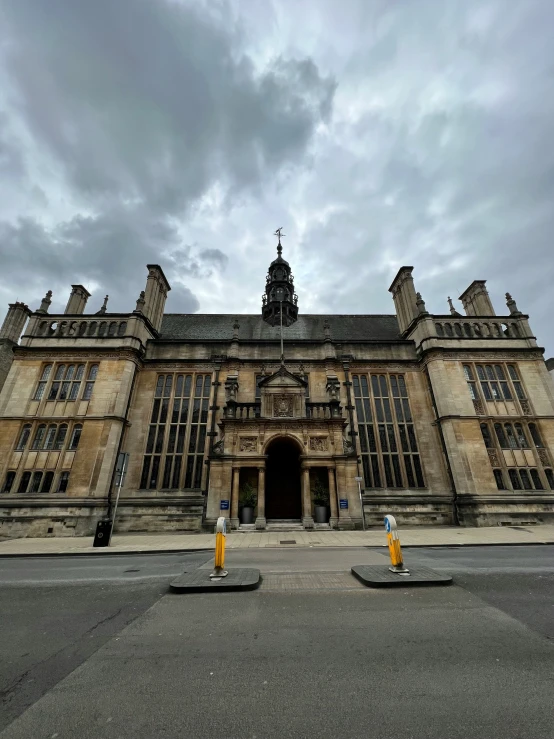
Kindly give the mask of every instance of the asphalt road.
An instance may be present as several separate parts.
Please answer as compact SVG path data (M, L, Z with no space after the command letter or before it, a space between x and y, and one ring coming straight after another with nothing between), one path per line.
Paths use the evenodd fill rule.
M554 737L554 546L405 549L406 563L448 571L456 578L454 587L383 591L366 589L348 574L351 564L388 562L381 550L335 549L233 550L228 557L228 566L255 566L263 571L263 586L256 592L181 596L167 593L171 576L199 566L210 569L207 553L34 559L0 559L0 739L192 737L206 739L220 736L259 739L283 737L441 739Z

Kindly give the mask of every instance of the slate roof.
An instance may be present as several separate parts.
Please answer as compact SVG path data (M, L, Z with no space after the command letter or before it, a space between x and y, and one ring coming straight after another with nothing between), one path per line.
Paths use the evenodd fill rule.
M280 333L279 327L272 327L265 323L259 314L165 314L162 321L160 340L195 341L231 341L233 336L233 324L236 318L239 323L239 341L279 341ZM284 330L285 341L323 341L325 336L324 323L327 319L330 326L330 335L333 342L366 341L401 341L396 315L303 315L298 317L297 322Z

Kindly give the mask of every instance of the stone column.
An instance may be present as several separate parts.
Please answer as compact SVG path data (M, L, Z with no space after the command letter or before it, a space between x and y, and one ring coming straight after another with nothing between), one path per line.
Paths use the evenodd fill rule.
M255 524L256 529L266 529L265 506L265 467L258 467L258 487L257 506L258 512Z
M309 467L303 465L302 470L302 524L304 528L309 529L314 528L314 522L312 514L311 505L310 480L310 472Z
M238 529L239 525L239 516L238 512L239 500L239 490L240 472L240 468L233 468L232 494L231 497L231 516L230 521L231 529Z
M328 470L329 490L330 510L330 519L329 523L331 528L336 528L338 524L338 509L335 479L335 471L333 467L329 467Z

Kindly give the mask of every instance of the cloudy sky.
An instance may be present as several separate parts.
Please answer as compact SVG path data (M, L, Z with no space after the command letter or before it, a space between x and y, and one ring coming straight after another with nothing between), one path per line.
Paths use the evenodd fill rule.
M416 284L433 313L447 312L447 295L457 298L473 279L486 279L498 314L505 314L504 292L511 291L549 355L554 354L552 323L554 271L554 2L548 0L137 0L0 0L0 305L19 298L35 309L48 288L54 291L53 311L65 307L71 283L82 283L93 293L88 309L96 312L109 292L111 310L132 310L146 277L145 263L161 263L173 287L166 308L168 312L259 312L267 265L275 257L275 228L284 227L284 255L293 266L301 311L317 313L393 313L388 285L401 264L413 264Z

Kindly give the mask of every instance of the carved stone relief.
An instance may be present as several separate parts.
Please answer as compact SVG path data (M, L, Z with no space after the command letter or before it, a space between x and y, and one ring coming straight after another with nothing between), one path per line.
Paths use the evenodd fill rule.
M327 439L322 437L309 437L309 449L313 451L318 451L320 452L327 451L328 447Z
M478 399L474 399L473 402L474 408L477 415L485 415L484 407L483 406L482 401Z
M343 448L344 454L350 455L349 454L354 454L354 447L352 441L343 436Z
M532 415L532 411L528 400L524 399L523 398L520 402L522 410L525 415Z
M240 444L239 448L241 452L257 452L257 437L240 437Z
M537 449L538 454L541 464L545 466L550 466L550 462L548 453L546 449L540 448L541 449Z
M274 417L293 417L293 396L288 394L277 394L273 396L273 413Z
M494 467L500 467L501 465L498 455L498 453L496 449L487 449L490 463Z
M212 451L213 454L218 456L223 454L224 452L224 438L222 438L216 442L213 446Z

